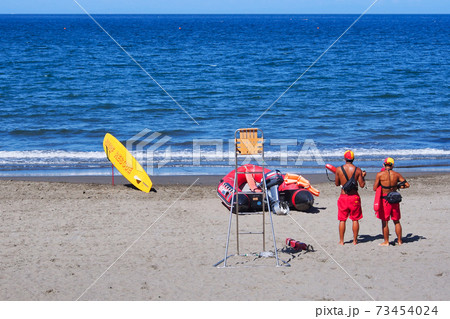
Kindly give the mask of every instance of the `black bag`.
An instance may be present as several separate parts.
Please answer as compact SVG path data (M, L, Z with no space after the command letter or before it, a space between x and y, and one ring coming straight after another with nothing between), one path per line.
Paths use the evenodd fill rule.
M347 181L342 187L345 193L348 193L352 191L358 190L358 185L355 179L355 176L357 168L355 167L354 173L353 174L351 178L349 179L344 169L344 167L342 164L341 168L344 175L347 180Z
M400 193L395 191L388 193L385 197L385 198L388 202L392 204L399 203L402 201L402 197Z
M400 193L396 191L391 191L385 196L383 197L389 202L387 203L394 204L399 203L402 201L402 197ZM390 170L388 170L389 178L389 185L391 188L390 177Z

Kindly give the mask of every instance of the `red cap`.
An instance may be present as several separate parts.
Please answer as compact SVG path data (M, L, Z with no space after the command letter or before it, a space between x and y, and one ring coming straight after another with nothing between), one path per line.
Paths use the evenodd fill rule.
M347 150L344 154L344 158L347 160L354 160L354 154L351 150Z

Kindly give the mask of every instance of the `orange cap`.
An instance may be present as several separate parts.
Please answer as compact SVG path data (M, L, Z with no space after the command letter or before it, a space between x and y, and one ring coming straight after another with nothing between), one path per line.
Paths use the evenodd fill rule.
M354 154L351 150L347 150L344 154L344 158L347 160L354 160Z

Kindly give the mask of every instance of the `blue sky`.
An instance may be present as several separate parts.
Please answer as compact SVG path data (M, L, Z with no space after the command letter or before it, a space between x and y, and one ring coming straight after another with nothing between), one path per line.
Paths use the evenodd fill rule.
M369 7L375 0L127 0L76 0L90 13L105 13L116 14L120 13L173 14L183 13L188 14L198 13L215 14L234 13L239 14L252 13L267 14L274 13L297 14L320 13L351 13L356 14L361 13ZM19 13L62 13L75 14L83 12L73 0L2 0L0 4L0 13L4 14ZM450 13L450 0L379 0L368 13L398 14L405 13L419 14L424 13Z

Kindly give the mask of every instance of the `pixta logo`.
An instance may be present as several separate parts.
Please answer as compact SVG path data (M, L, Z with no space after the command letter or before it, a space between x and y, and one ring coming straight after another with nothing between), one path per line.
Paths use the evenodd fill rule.
M169 164L174 166L193 167L195 170L204 166L211 167L234 167L235 163L235 155L236 149L234 139L193 139L191 146L182 150L172 149L172 137L149 129L144 129L126 141L126 148L133 154L136 159L149 174L153 174L158 170ZM320 152L315 143L312 139L307 139L302 142L295 139L271 139L263 141L267 148L264 159L259 156L253 155L238 160L239 165L243 165L253 161L260 165L269 165L276 168L291 167L299 167L305 165L311 165L324 166L325 164ZM132 166L131 156L127 161L128 166Z
M170 162L171 156L171 146L163 146L172 138L159 132L155 132L148 129L144 129L126 141L126 148L135 155L136 160L143 165L148 174L152 174L155 168L160 168ZM155 161L157 149L160 160ZM160 156L163 151L164 155Z

